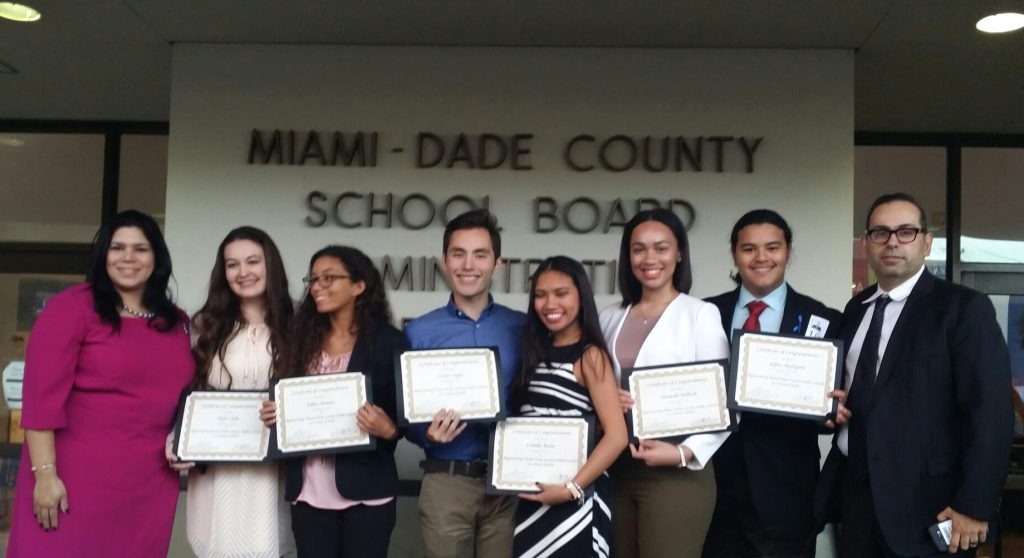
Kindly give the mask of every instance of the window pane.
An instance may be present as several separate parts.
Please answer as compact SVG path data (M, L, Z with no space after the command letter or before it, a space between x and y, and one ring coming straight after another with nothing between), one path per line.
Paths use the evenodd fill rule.
M121 140L120 173L118 210L136 209L152 216L163 226L166 196L168 138L166 135L123 135Z
M29 242L90 242L101 221L104 150L104 136L89 134L0 134L0 213L0 241Z
M961 262L969 263L1024 264L1024 227L1022 217L1024 205L1024 148L963 148L962 153L962 209Z

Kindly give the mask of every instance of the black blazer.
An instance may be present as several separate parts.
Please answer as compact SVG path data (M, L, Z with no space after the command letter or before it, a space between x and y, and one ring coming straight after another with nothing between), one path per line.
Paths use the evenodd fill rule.
M735 479L741 466L746 470L747 487L761 527L776 536L790 538L806 536L814 529L813 503L820 462L818 439L820 427L815 421L762 414L744 413L736 431L732 433L713 458L716 479L723 508L719 513L727 513ZM836 338L841 330L842 314L818 301L799 293L789 285L779 333L804 335L811 316L816 315L829 321L825 337ZM740 290L736 289L707 299L719 308L723 328L731 342L733 317Z
M398 478L394 455L399 434L395 440L376 439L376 450L359 452L335 454L336 485L340 494L351 500L368 500L398 496ZM397 425L394 353L408 349L407 341L400 331L387 324L379 324L370 335L360 334L356 339L348 369L365 373L371 380L372 403L381 407ZM285 500L292 503L297 499L302 489L304 457L287 459L286 474Z
M877 519L888 546L901 555L918 555L935 552L926 530L946 506L979 520L992 519L1007 475L1013 429L1013 416L1008 349L989 299L977 291L934 278L926 269L908 297L883 354L873 393L867 427L868 470ZM844 337L848 348L868 307L862 302L876 292L877 285L852 298L844 311ZM839 463L845 460L834 443L828 462ZM823 470L823 483L834 483Z

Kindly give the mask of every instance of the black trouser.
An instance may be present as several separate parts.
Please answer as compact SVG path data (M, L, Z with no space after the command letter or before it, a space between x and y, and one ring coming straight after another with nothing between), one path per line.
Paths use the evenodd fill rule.
M396 522L396 499L378 506L357 505L343 510L328 510L315 508L301 501L291 507L292 527L295 539L298 558L386 558L391 534Z
M863 465L859 467L854 463L849 461L844 481L842 503L842 519L838 546L840 558L905 558L889 548L881 531L875 511L869 476ZM974 557L975 550L962 551L952 555L932 548L917 558L936 557Z
M816 532L809 526L805 535L791 538L783 537L762 528L750 492L745 463L741 461L732 469L732 478L724 479L719 484L718 499L702 553L702 558L813 558L815 553Z

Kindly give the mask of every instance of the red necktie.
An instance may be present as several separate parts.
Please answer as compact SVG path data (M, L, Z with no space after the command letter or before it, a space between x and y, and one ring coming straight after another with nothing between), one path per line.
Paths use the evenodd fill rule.
M759 300L754 300L747 304L749 315L743 325L743 330L748 331L760 332L761 328L759 320L759 317L769 305Z

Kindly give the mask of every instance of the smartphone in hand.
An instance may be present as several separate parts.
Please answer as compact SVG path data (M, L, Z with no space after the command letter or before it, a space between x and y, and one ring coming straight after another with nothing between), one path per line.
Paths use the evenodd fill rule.
M937 549L943 552L948 552L951 538L951 520L946 520L944 521L933 525L928 528L928 532Z

